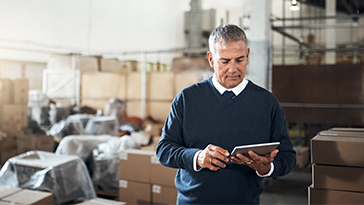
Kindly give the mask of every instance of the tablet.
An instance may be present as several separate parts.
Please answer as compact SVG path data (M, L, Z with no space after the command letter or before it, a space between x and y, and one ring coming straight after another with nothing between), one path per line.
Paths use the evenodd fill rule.
M272 142L270 143L266 143L254 144L250 145L236 146L231 153L231 156L233 156L237 154L237 153L241 153L245 155L248 155L248 151L253 151L257 154L262 156L268 154L277 148L280 143L281 142Z

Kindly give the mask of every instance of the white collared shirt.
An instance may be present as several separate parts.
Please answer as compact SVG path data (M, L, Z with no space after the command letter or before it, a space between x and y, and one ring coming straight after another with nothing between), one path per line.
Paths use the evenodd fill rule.
M222 86L217 80L215 74L214 74L212 78L212 80L214 87L218 90L220 94L223 94L226 90L231 91L235 94L235 96L239 95L245 88L247 86L248 82L244 76L244 78L242 82L240 83L235 87L231 89L228 89Z

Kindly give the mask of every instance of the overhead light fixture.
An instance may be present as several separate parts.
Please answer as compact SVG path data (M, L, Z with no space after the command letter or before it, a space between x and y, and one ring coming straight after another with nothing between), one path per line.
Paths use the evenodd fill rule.
M300 9L297 3L297 0L292 0L291 3L291 5L290 10L293 11L298 11Z

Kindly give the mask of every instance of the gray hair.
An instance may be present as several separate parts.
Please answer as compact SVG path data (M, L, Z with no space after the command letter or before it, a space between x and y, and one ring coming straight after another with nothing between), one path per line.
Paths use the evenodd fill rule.
M245 33L242 29L235 25L229 24L225 24L218 27L212 31L212 32L209 37L209 50L213 55L215 52L214 44L219 40L221 40L223 44L228 44L226 43L242 40L244 41L246 45L248 45L248 41Z

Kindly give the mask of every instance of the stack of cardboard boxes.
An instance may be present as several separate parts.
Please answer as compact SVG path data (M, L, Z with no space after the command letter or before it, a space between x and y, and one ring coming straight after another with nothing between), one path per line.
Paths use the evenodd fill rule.
M104 109L110 98L117 98L126 101L126 112L127 116L142 117L141 106L142 108L142 74L137 72L126 73L87 72L89 73L82 73L81 82L81 92L82 100L81 104L98 109ZM175 96L185 87L199 81L200 75L195 74L164 72L160 72L156 73L146 73L145 92L145 117L151 116L155 121L164 122L170 110L171 103Z
M20 154L30 150L54 151L54 144L53 137L42 134L24 135L24 131L28 125L28 98L29 84L27 79L6 79L2 78L0 81L0 149L0 164L4 164L6 160L18 154Z
M308 189L309 204L362 204L364 201L364 145L364 129L337 128L333 128L329 130L319 132L315 137L311 139L312 184Z
M119 184L119 200L131 204L176 204L177 192L174 183L174 178L178 169L169 168L160 164L155 154L155 151L143 150L126 150L120 153Z
M28 123L27 107L28 97L28 79L14 79L16 80L2 78L0 81L0 132L3 132L0 136L0 164L2 164L9 158L17 154L16 146L17 147L15 138L12 137L18 135L22 129L26 128Z
M6 132L13 134L18 134L20 130L27 127L28 119L27 111L28 93L28 79L17 79L13 80L9 79L0 79L0 129Z

